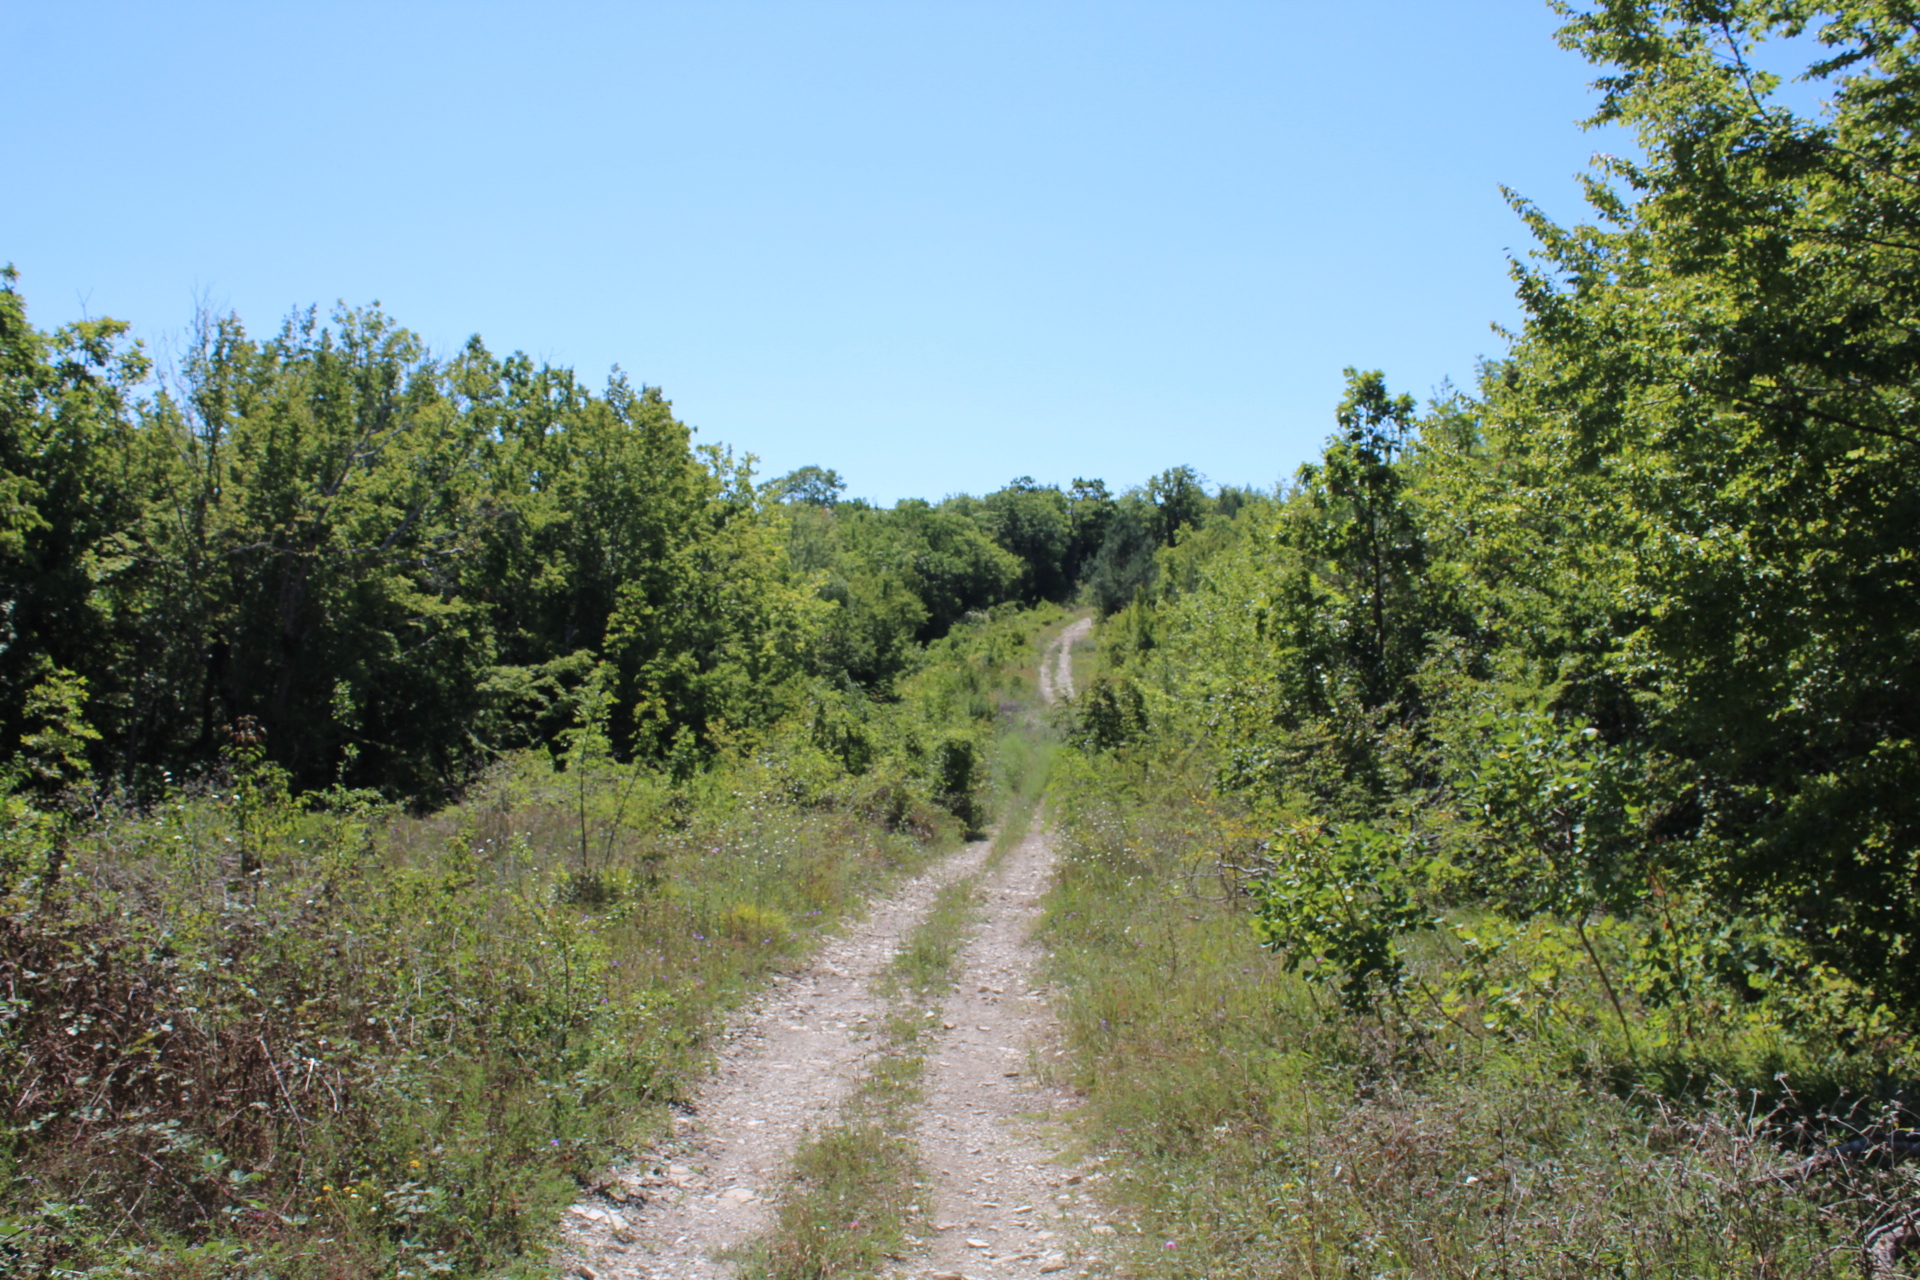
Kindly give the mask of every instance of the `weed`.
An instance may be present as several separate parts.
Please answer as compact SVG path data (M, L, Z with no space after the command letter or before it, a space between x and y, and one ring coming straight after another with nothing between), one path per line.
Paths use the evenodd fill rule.
M1104 1185L1142 1231L1125 1265L1143 1278L1341 1275L1580 1277L1595 1275L1759 1276L1853 1274L1864 1234L1911 1196L1901 1171L1852 1165L1811 1187L1789 1175L1806 1151L1849 1129L1813 1095L1789 1095L1773 1071L1841 1100L1841 1083L1871 1089L1871 1063L1752 1023L1741 1010L1699 1011L1690 1039L1662 1041L1630 989L1604 990L1579 940L1542 923L1471 962L1451 935L1431 935L1406 951L1408 1013L1354 1011L1261 946L1247 904L1210 874L1244 820L1166 758L1147 771L1121 759L1065 753L1054 773L1063 865L1042 925L1070 1046L1066 1075L1083 1094L1086 1139L1123 1171ZM1479 995L1446 1003L1462 965L1481 965ZM1513 1002L1536 1013L1523 1019L1499 1005L1500 993L1531 983L1536 997ZM1616 1001L1639 1026L1637 1061L1624 1041ZM1592 948L1613 946L1607 927L1589 930Z
M671 783L602 761L589 788L532 756L502 771L454 811L419 819L367 804L320 810L270 788L217 787L109 820L73 845L57 888L24 875L0 903L0 1068L20 1086L5 1099L0 1225L14 1274L322 1275L472 1273L541 1253L564 1203L623 1145L642 1140L698 1064L705 1031L754 979L857 900L854 885L921 866L953 824L924 841L830 807L794 805L752 761L692 786L678 826L633 822L637 796L662 813ZM593 867L579 866L582 821L593 831ZM610 837L593 825L602 806L623 816Z

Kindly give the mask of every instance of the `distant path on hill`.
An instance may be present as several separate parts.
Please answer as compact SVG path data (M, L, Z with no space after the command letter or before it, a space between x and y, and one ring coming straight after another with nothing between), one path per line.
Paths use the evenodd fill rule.
M1042 1275L1087 1276L1103 1274L1102 1238L1115 1233L1090 1195L1104 1174L1061 1163L1075 1097L1050 1079L1048 1064L1061 1055L1059 1025L1037 973L1042 952L1032 937L1053 872L1055 853L1052 831L1040 823L993 869L982 889L984 916L962 953L958 984L942 1010L947 1039L930 1053L918 1141L933 1184L935 1219L924 1257L908 1259L903 1274L928 1278L984 1280ZM1092 619L1080 619L1061 631L1045 652L1038 671L1042 700L1050 704L1074 694L1073 650L1091 634Z
M1052 643L1043 656L1038 672L1039 693L1043 702L1049 704L1072 697L1075 691L1072 669L1072 649L1090 635L1093 625L1092 618L1082 618L1068 626Z
M910 882L845 935L828 943L799 974L777 981L726 1033L717 1072L669 1143L611 1174L603 1194L569 1209L559 1273L589 1280L731 1280L737 1269L715 1256L763 1231L797 1143L813 1128L828 1124L860 1074L887 1007L875 990L880 973L923 917L940 887L987 868L989 844L977 841ZM958 986L942 1007L943 1038L929 1048L918 1141L932 1184L935 1218L890 1274L932 1280L995 1280L1000 1277L1104 1275L1102 1243L1115 1233L1091 1196L1104 1174L1059 1163L1072 1096L1037 1070L1057 1055L1058 1024L1035 975L1040 951L1030 938L1054 865L1052 834L1039 825L992 867L979 891L985 909L962 953ZM1090 634L1092 622L1082 618L1052 640L1038 668L1041 697L1048 703L1073 695L1072 650Z

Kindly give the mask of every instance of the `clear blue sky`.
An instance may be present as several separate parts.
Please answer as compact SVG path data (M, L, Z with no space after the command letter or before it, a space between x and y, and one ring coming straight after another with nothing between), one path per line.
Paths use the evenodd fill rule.
M86 314L126 318L155 346L179 338L198 300L237 313L263 337L297 304L376 301L443 352L478 331L491 347L572 365L598 383L612 364L665 391L702 439L758 454L767 475L818 462L876 501L990 490L1023 473L1051 483L1098 475L1118 489L1181 462L1220 482L1272 485L1319 449L1348 364L1386 369L1391 387L1424 396L1445 378L1471 384L1477 358L1501 350L1489 324L1517 318L1504 260L1528 241L1498 192L1505 182L1567 219L1581 214L1574 176L1610 140L1580 131L1592 71L1553 43L1554 18L1541 0L1085 3L284 4L8 4L8 126L0 135L0 260L16 264L33 319L45 327Z

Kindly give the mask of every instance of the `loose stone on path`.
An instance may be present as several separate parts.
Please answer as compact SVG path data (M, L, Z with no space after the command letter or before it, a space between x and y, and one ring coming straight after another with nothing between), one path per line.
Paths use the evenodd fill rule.
M926 913L939 889L982 869L989 845L979 841L908 883L865 922L827 944L801 974L776 981L723 1037L716 1076L700 1091L693 1115L677 1117L674 1137L643 1158L610 1171L606 1196L576 1203L566 1216L560 1273L588 1280L727 1280L735 1270L716 1256L763 1231L800 1139L815 1126L830 1124L866 1064L867 1043L888 1012L873 990L877 977ZM1007 854L985 890L990 908L962 952L959 984L938 1015L946 1041L929 1052L918 1145L931 1175L935 1212L925 1251L889 1274L924 1280L988 1280L1037 1275L1098 1274L1103 1255L1087 1247L1092 1236L1115 1234L1098 1216L1083 1174L1055 1163L1072 1098L1035 1078L1027 1063L1050 1049L1058 1029L1036 980L1039 950L1030 938L1054 864L1049 834L1039 826ZM1084 618L1058 635L1039 665L1041 696L1050 703L1073 692L1071 650L1092 628Z

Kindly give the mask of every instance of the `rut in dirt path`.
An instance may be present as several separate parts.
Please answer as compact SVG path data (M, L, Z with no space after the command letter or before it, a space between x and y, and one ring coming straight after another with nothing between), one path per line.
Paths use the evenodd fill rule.
M737 1270L716 1255L763 1232L797 1144L812 1130L831 1124L880 1042L887 1003L875 993L877 979L945 886L982 871L990 845L977 841L914 880L815 956L802 973L777 980L726 1032L715 1077L700 1090L692 1115L678 1118L674 1138L610 1173L603 1195L568 1210L560 1273L594 1280L729 1279ZM1038 1118L1064 1115L1069 1099L1032 1083L1027 1059L1048 1050L1055 1024L1040 993L1029 988L1036 950L1028 940L1053 864L1047 833L1036 830L1003 859L983 891L988 911L963 952L960 984L943 1009L944 1038L930 1054L919 1146L934 1181L935 1229L922 1238L929 1254L902 1261L901 1275L989 1277L1090 1271L1100 1260L1084 1246L1090 1237L1113 1231L1088 1211L1083 1177L1052 1164L1057 1143L1035 1125ZM1039 666L1040 695L1048 704L1073 693L1072 648L1091 632L1091 620L1081 619L1056 637Z
M1054 855L1050 832L1039 827L1013 849L985 887L986 920L963 951L960 984L944 1007L947 1038L930 1060L919 1143L934 1182L935 1222L927 1258L911 1260L903 1270L908 1275L976 1280L1050 1274L1097 1275L1104 1269L1102 1243L1115 1233L1091 1193L1104 1176L1060 1163L1073 1096L1034 1069L1055 1055L1058 1026L1043 990L1034 985L1040 950L1030 937L1052 874Z
M719 1280L736 1274L715 1253L742 1244L768 1226L768 1206L781 1185L796 1146L807 1131L830 1122L864 1067L870 1040L877 1040L888 1005L873 990L877 978L945 885L978 870L990 846L980 840L914 879L844 935L832 940L796 975L778 978L725 1032L715 1076L700 1089L691 1116L676 1117L676 1136L639 1159L613 1169L606 1185L611 1197L577 1203L568 1211L561 1274L596 1280L666 1277Z
M1104 1174L1066 1166L1060 1160L1074 1098L1036 1069L1058 1054L1059 1026L1037 977L1042 951L1032 938L1052 876L1055 848L1045 825L1034 828L993 870L982 890L983 920L962 951L956 988L942 1009L946 1038L929 1057L918 1143L932 1180L935 1217L923 1256L903 1260L900 1274L938 1280L987 1280L1034 1275L1099 1275L1105 1268L1101 1245L1116 1233L1091 1193ZM1073 695L1072 651L1092 631L1091 619L1081 619L1064 630L1047 650L1039 669L1040 696L1048 704Z
M1081 618L1068 626L1052 643L1044 654L1038 670L1038 688L1042 702L1050 705L1064 698L1071 698L1075 691L1072 673L1072 650L1090 635L1093 625L1092 618Z

